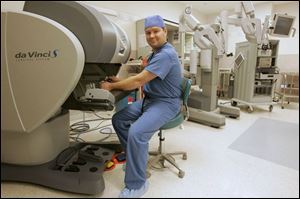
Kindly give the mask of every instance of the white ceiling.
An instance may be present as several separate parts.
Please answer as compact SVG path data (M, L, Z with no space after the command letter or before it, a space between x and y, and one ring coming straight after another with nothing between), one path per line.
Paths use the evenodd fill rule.
M218 13L223 10L234 10L235 6L240 2L237 1L177 1L185 5L191 5L193 9L194 9L200 12L200 14L211 14ZM254 6L260 4L264 3L271 2L276 5L279 4L291 2L292 1L252 1L252 2Z

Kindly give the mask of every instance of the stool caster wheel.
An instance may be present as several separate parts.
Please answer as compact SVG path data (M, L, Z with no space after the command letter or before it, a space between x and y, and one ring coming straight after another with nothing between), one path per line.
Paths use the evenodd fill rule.
M273 105L270 105L269 108L269 112L272 112L273 108Z
M178 174L179 177L182 178L184 177L185 173L184 171L180 170Z
M233 106L237 106L237 102L235 101L231 101L231 105Z
M183 155L182 159L185 160L187 160L187 154L183 154Z
M252 113L254 111L252 107L249 106L247 109L248 114L249 113Z

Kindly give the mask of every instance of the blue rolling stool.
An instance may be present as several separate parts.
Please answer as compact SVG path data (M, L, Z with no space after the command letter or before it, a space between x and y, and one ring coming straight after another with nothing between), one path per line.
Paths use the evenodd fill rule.
M191 80L186 78L183 78L181 86L182 86L182 101L185 108L185 110L183 110L171 120L159 129L159 134L158 132L159 140L159 144L158 151L153 151L149 152L149 155L154 155L155 157L154 158L149 160L148 165L150 168L154 168L159 169L165 168L164 163L165 160L172 164L174 166L179 170L178 177L183 178L185 174L185 172L179 168L179 167L172 156L175 155L182 155L183 160L187 160L187 153L182 151L178 152L168 153L163 153L162 150L162 146L163 142L165 139L163 136L163 130L165 130L173 128L179 126L183 123L183 121L188 119L189 114L188 113L188 109L187 102L190 92L191 84ZM159 165L158 167L156 166Z

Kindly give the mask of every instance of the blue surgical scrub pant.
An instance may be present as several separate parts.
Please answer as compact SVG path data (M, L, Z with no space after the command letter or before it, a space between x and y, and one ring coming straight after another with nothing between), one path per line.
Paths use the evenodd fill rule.
M143 105L143 100L139 100L128 106L115 114L112 119L112 123L122 146L126 154L126 161L125 184L127 189L138 189L142 187L146 180L146 173L148 157L148 151L149 141L155 132L161 127L177 115L180 109L180 102L173 99L168 100L152 99L147 98ZM142 110L142 105L143 107L143 113Z

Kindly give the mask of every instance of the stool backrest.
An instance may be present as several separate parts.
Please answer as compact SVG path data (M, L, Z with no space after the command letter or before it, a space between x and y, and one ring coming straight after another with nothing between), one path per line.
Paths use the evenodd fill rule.
M189 113L187 103L191 88L192 81L191 80L184 77L182 79L181 89L182 87L182 98L183 104L186 110L185 119L186 120L188 119L189 115Z
M191 80L184 77L182 79L181 89L182 87L182 96L183 104L186 105L187 103L188 98L190 93L191 85Z

